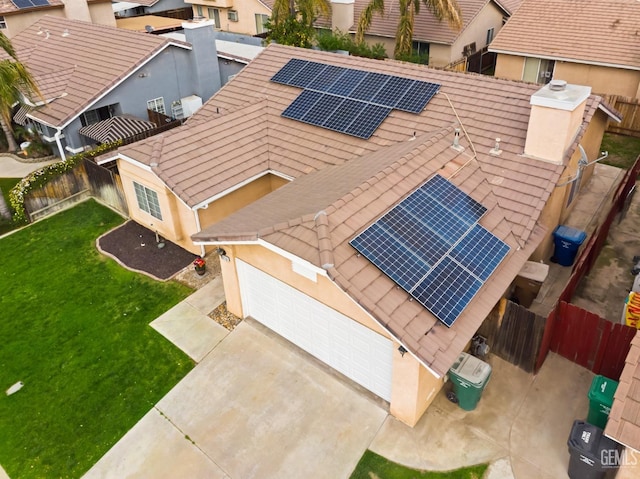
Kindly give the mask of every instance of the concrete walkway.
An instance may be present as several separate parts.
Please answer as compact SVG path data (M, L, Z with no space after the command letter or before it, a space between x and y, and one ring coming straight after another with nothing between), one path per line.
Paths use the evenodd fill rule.
M42 167L60 160L54 160L43 162L25 162L19 161L7 155L0 154L0 177L5 178L22 178L32 172Z
M85 479L134 477L156 479L179 477L202 478L279 478L284 477L347 478L367 448L393 461L420 469L445 470L481 463L491 463L485 479L566 479L569 459L567 441L574 419L585 419L588 409L587 395L593 375L585 369L551 353L538 375L533 376L497 357L491 355L492 377L476 410L468 412L449 402L443 390L414 429L389 416L387 407L317 361L252 320L245 320L231 333L206 316L225 299L219 276L151 324L198 362L195 368L172 390L85 475ZM619 473L618 479L640 477L637 469Z

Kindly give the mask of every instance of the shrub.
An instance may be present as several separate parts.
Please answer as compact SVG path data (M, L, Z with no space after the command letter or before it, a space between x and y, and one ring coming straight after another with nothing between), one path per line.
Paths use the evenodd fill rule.
M347 33L343 33L338 30L334 32L324 30L317 34L317 45L321 50L330 51L342 50L347 51L352 55L362 57L377 59L382 59L387 58L386 50L383 44L377 43L371 46L364 42L356 43L351 35Z
M52 179L61 175L77 166L83 159L94 158L123 144L121 139L117 141L103 144L89 151L83 152L69 157L62 161L51 164L37 170L24 177L9 193L9 199L11 206L15 212L13 218L14 222L20 223L24 223L28 222L28 218L24 203L25 198L29 192L43 186Z

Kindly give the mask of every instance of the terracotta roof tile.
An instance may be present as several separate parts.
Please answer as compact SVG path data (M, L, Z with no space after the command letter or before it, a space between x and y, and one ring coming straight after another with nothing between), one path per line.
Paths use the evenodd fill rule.
M535 225L552 189L539 186L556 183L564 167L522 157L530 109L529 98L539 87L474 75L456 74L393 61L376 61L271 44L208 102L184 127L165 133L158 165L154 170L167 182L177 179L174 189L190 207L208 195L224 194L226 188L247 179L258 170L282 172L295 180L193 236L197 240L224 242L258 237L322 268L326 262L335 265L328 269L329 277L436 373L444 375L544 236L544 229ZM490 209L482 222L513 248L507 257L449 331L371 264L347 244L350 239L437 171L446 171L452 182ZM300 89L268 81L292 57L436 82L443 86L420 115L393 111L369 140L364 140L281 117L281 112L298 96ZM451 147L456 117L450 100L477 150L477 159L466 137L460 140L465 149L461 154ZM121 153L149 165L153 139L121 149ZM192 168L207 177L207 190L195 190L199 181L189 182ZM179 160L173 145L185 138L198 144L197 148L180 150ZM502 139L503 156L495 157L488 154L498 136ZM327 224L315 222L315 214L325 211ZM516 115L518 120L502 120L505 112ZM326 240L333 250L319 245ZM589 98L589 106L598 101L596 97ZM484 101L476 101L480 91Z
M605 429L605 434L609 437L640 452L640 331L638 331L632 341L631 347L625 361L625 366L619 380L619 385L615 393L609 420Z
M72 20L46 15L13 38L12 42L21 61L28 67L41 89L45 99L53 101L32 111L29 115L55 127L63 127L103 94L156 53L173 41L158 36L131 32L107 26ZM66 29L69 35L61 36Z
M561 59L583 63L616 65L621 68L640 69L640 41L638 35L638 25L640 25L640 9L636 0L525 0L503 28L499 32L489 47L491 51L541 58Z

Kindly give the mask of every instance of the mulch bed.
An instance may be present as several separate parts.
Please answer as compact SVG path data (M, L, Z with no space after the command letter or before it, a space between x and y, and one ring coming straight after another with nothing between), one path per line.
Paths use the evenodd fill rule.
M160 237L164 244L164 248L157 248L156 233L133 221L129 220L121 226L107 233L98 239L98 245L101 250L117 259L128 268L143 272L162 280L169 279L192 263L197 256L187 251L181 247L167 240Z

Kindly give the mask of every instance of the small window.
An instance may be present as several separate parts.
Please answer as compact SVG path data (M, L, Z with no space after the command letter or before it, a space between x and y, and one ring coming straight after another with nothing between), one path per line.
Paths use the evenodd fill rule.
M213 20L215 25L214 24L215 28L219 28L221 27L220 18L220 10L216 8L208 8L207 10L209 19Z
M162 217L157 193L154 191L136 182L133 183L139 208L157 219L162 220Z
M547 84L553 77L553 73L555 64L555 60L550 60L534 58L526 58L524 66L522 80L525 81L542 85Z
M489 45L493 39L494 37L494 28L491 28L487 30L486 43L486 45Z
M259 34L267 32L266 26L265 26L268 20L269 20L269 16L264 14L257 14L255 15L256 27L256 33Z
M203 9L201 5L197 5L196 8L196 13L198 17L203 18Z
M463 47L463 56L467 57L470 56L476 52L476 44L477 43L473 42Z
M5 29L7 28L6 21L4 17L5 16L0 16L0 29Z
M235 10L229 10L228 13L228 20L234 22L238 22L238 12Z
M147 109L152 110L162 114L166 114L163 96L155 99L147 101Z

